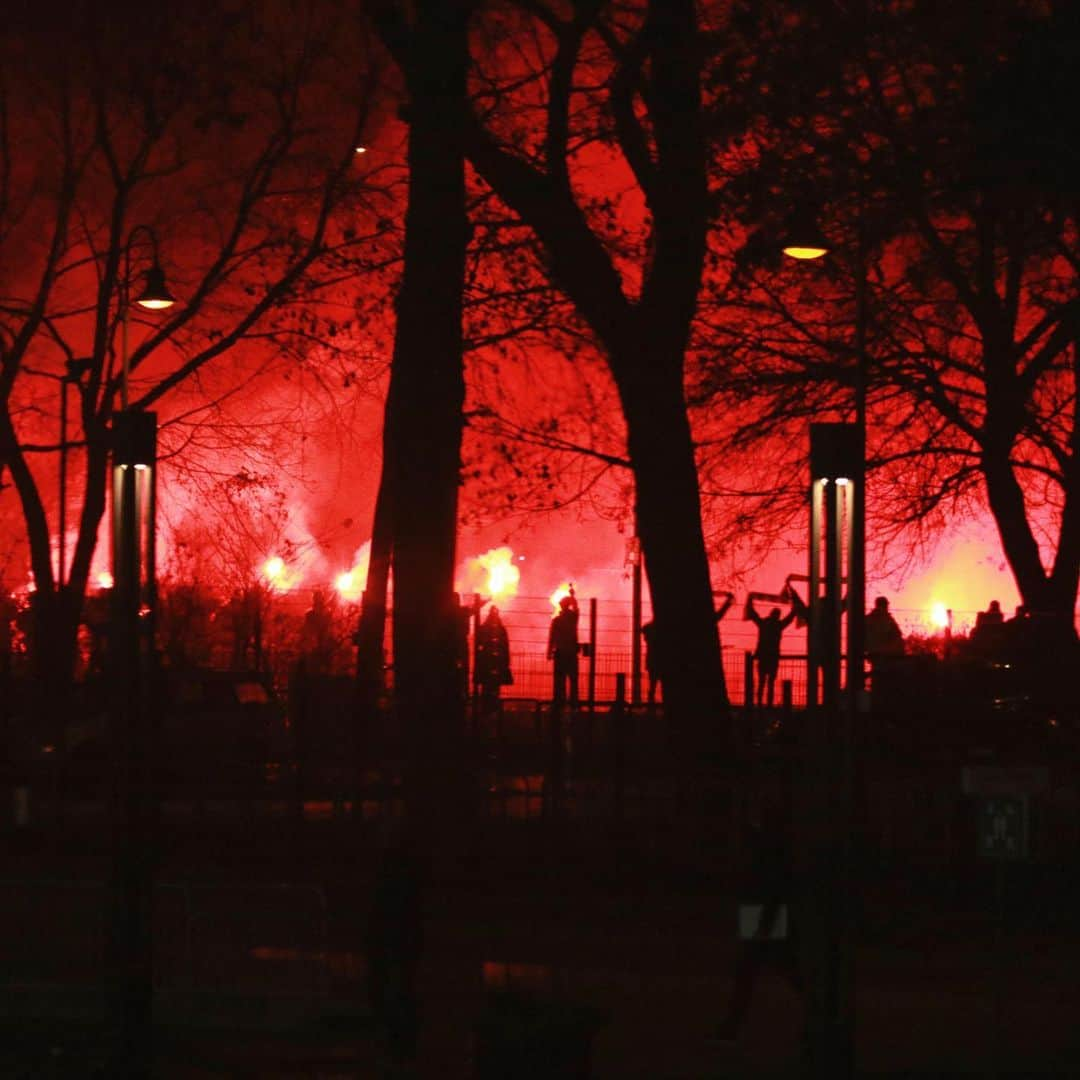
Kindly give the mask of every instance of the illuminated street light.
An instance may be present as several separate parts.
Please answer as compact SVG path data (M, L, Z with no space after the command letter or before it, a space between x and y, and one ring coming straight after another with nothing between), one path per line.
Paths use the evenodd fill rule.
M135 303L148 310L164 310L174 303L159 263L156 236L148 226L136 225L127 236L119 290L121 329L121 410L112 417L112 578L109 649L112 688L111 739L114 748L113 815L115 832L106 964L117 1058L136 1075L144 1075L152 1021L153 974L152 936L154 781L154 710L161 704L151 699L158 669L155 648L156 584L156 413L129 409L129 330L132 274L131 255L136 237L145 232L152 247L152 263Z
M120 294L122 342L121 405L122 410L128 410L129 398L130 360L128 347L131 272L131 254L134 240L141 233L145 233L150 240L152 252L152 265L146 273L144 287L134 301L144 309L153 311L167 309L175 303L175 299L167 286L158 256L157 236L150 227L145 225L136 225L130 232L124 247L124 271L120 285Z
M815 217L804 209L793 214L785 226L782 249L784 254L796 259L805 261L820 258L829 252L830 246Z
M856 717L863 703L865 639L866 395L867 370L866 259L861 221L851 262L855 289L855 424L811 425L811 524L808 704L816 711L818 671L824 680L820 727L824 736L823 782L816 794L819 812L831 817L833 827L817 854L822 870L816 889L817 918L808 919L808 932L819 950L817 979L809 997L808 1024L810 1051L826 1076L845 1077L853 1075L855 966L852 940L854 796ZM802 260L820 258L831 249L816 222L806 214L793 220L783 248L786 255ZM841 620L845 552L847 565L847 653L846 708L840 708ZM842 543L846 517L848 543ZM826 486L824 477L836 481Z
M135 303L148 310L161 310L169 308L175 303L175 299L167 287L163 270L158 263L155 255L155 262L147 272L144 288L139 296L135 298Z
M864 247L860 229L852 267L855 280L855 425L858 441L858 482L851 483L852 477L835 477L838 485L851 485L853 490L850 513L850 576L847 605L847 675L848 709L852 716L861 709L864 683L865 632L865 472L867 360L866 339L866 276ZM782 250L788 256L803 261L819 258L833 250L813 214L802 208L792 215L786 226Z

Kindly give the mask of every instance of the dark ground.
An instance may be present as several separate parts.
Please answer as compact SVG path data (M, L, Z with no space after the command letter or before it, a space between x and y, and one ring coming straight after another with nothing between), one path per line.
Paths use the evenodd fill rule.
M677 779L630 782L620 825L612 816L610 797L577 777L579 795L553 817L522 793L538 784L526 749L502 784L510 793L456 852L439 858L426 896L425 949L419 982L423 1024L415 1076L470 1078L472 1037L491 988L524 988L595 1009L603 1019L594 1042L593 1077L614 1079L798 1075L802 1007L782 979L764 976L739 1043L719 1044L710 1039L731 985L736 901L729 820L734 793L775 770L778 754L762 748L744 776L723 772L715 799L688 812ZM1051 790L1038 799L1031 859L1006 866L999 920L995 865L974 859L956 761L921 763L877 758L859 814L866 817L856 893L856 1059L860 1075L1074 1076L1080 1074L1078 854L1080 839L1075 772L1069 762L1053 761ZM306 803L301 821L289 800L210 798L202 808L179 796L164 806L156 903L156 1075L163 1077L375 1077L391 1074L365 998L365 923L381 830L360 802L336 805L326 790ZM102 1058L100 978L108 857L104 807L86 796L68 805L62 823L41 812L19 829L4 821L7 855L0 873L0 1032L0 1076L92 1076Z

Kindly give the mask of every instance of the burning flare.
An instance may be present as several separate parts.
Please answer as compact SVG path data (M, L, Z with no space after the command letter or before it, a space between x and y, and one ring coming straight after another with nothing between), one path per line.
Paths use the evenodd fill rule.
M550 601L556 614L560 611L560 602L563 597L569 595L572 586L568 582L559 585L550 596Z
M276 592L283 593L290 591L299 581L299 574L291 570L280 556L275 555L266 559L262 566L262 572L270 588Z
M341 599L350 602L359 602L366 587L370 556L370 541L367 541L359 548L354 556L352 568L337 575L334 581L334 586Z
M931 605L930 619L931 625L938 629L945 629L949 624L949 614L945 604L940 602L936 602Z
M466 561L465 587L458 591L473 591L489 597L493 601L503 601L517 594L520 577L520 569L515 563L512 549L505 545L488 551Z

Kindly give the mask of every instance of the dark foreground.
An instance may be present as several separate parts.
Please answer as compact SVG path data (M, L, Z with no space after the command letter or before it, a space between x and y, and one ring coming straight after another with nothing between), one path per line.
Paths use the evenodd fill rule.
M493 993L510 988L574 1006L595 1025L591 1075L599 1078L793 1076L800 1071L802 1005L783 980L767 974L760 980L746 1028L736 1044L710 1039L731 986L735 954L735 818L748 792L800 772L797 746L762 739L737 767L721 762L689 779L667 769L656 749L622 760L620 784L611 785L600 743L558 757L561 799L551 800L550 745L524 739L477 758L485 798L466 836L434 860L424 899L424 945L419 978L421 1030L413 1076L475 1077L477 1042ZM921 759L868 749L861 772L854 918L856 1065L863 1075L1075 1075L1080 1061L1076 971L1080 970L1080 818L1074 757L1065 751L1036 764L1047 769L1048 787L1034 799L1030 858L1001 865L974 857L975 821L959 777L965 755ZM276 786L170 794L163 807L155 896L155 1075L163 1077L372 1077L393 1074L366 996L366 920L391 792L372 780L361 792L332 769L311 768L306 796ZM105 805L90 790L64 802L60 815L39 790L28 820L4 823L7 852L0 884L2 1076L94 1076L104 1062L101 980L110 841ZM1007 768L1020 753L982 748Z

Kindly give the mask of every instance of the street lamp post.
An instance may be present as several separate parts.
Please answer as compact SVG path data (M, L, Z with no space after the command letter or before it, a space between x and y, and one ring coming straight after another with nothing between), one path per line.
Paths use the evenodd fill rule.
M63 590L66 578L66 530L67 456L68 446L67 435L68 425L67 421L68 413L67 396L69 384L77 384L93 362L92 358L68 359L65 366L65 373L61 378L61 395L59 451L60 455L58 484L59 488L57 563L57 591Z
M113 1065L125 1075L150 1075L152 997L153 797L154 744L145 696L154 671L156 460L156 414L129 408L130 359L128 341L132 247L137 236L144 232L152 245L153 261L143 289L133 301L149 311L168 308L173 302L158 261L156 236L146 225L132 228L124 248L124 273L119 285L121 328L121 410L113 416L112 475L112 562L113 584L109 648L113 684L112 735L117 761L114 789L114 853L109 942L108 989L113 1025Z
M851 529L850 575L847 593L847 675L845 688L848 699L847 708L852 719L863 707L865 648L865 553L866 490L865 475L867 380L867 290L865 245L860 227L853 259L855 313L854 330L855 369L854 373L855 419L862 478L851 493ZM826 255L833 249L811 215L798 214L789 223L783 253L798 260L813 260Z
M821 784L809 799L822 825L815 862L818 866L812 917L816 970L810 983L812 998L808 1008L808 1066L811 1075L841 1079L854 1073L854 963L852 942L854 789L857 716L864 702L867 353L867 292L865 251L861 226L852 265L855 282L854 371L855 425L820 425L812 435L811 617L809 653L824 651L825 698L822 709ZM804 217L792 221L783 251L795 259L817 259L827 254L831 247L812 218ZM840 659L840 617L843 547L839 529L843 511L841 484L844 488L849 526L847 557L847 665L842 707L839 683ZM816 591L816 577L824 571L818 559L823 514L826 553L824 603ZM808 682L815 695L807 704L817 712L815 656L811 655Z

